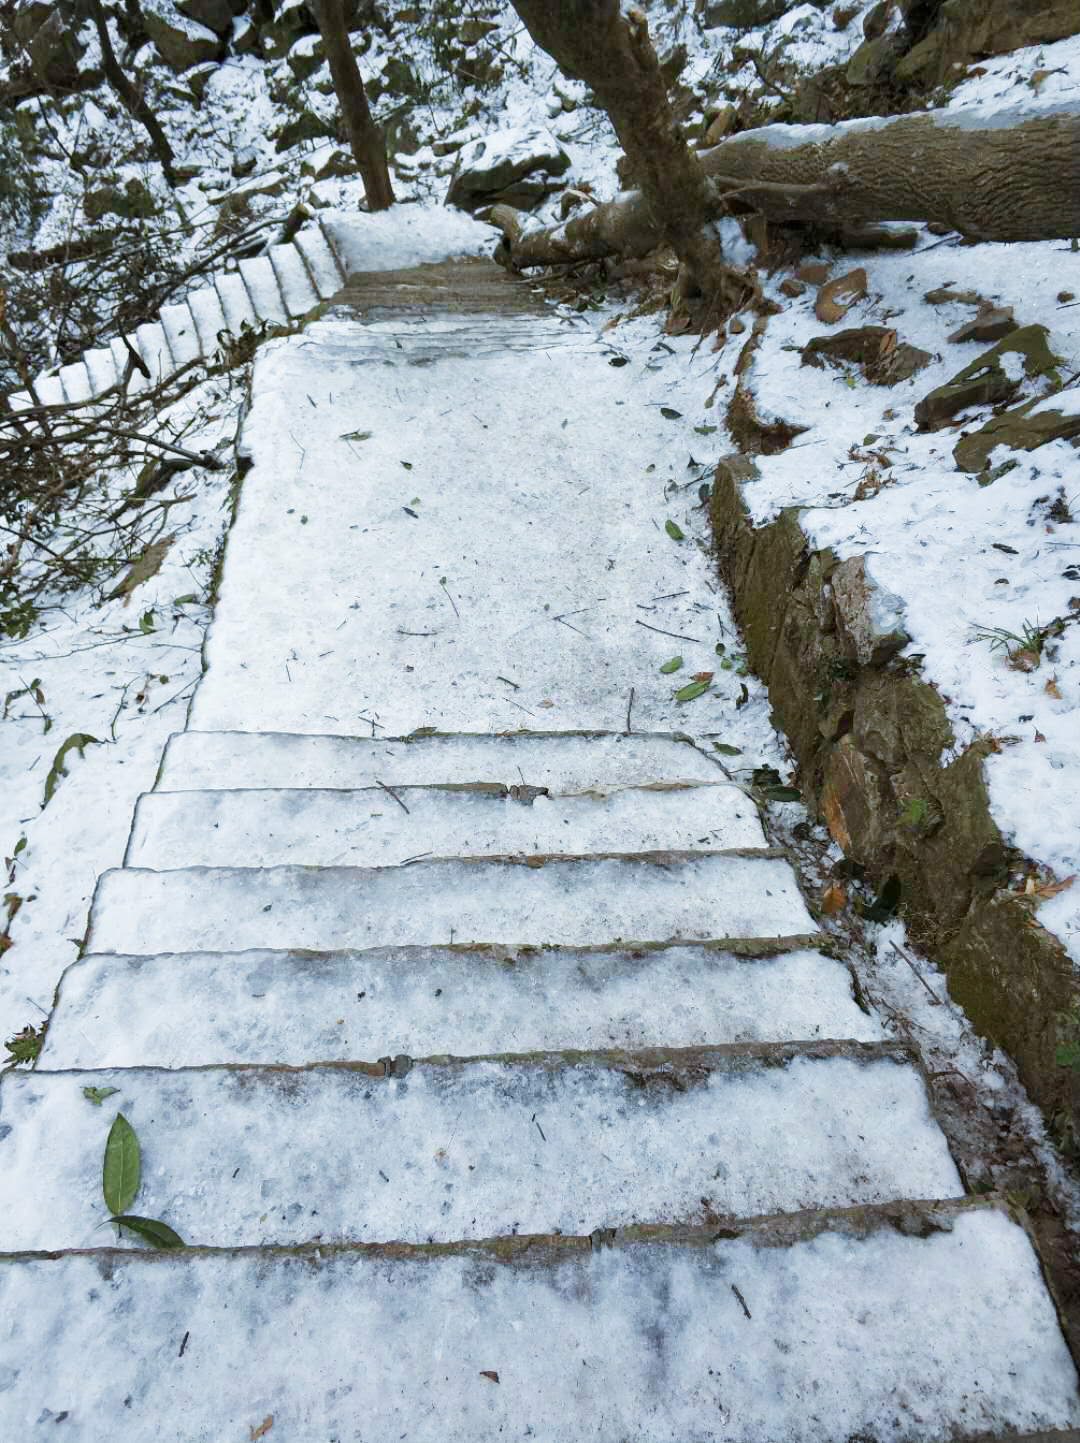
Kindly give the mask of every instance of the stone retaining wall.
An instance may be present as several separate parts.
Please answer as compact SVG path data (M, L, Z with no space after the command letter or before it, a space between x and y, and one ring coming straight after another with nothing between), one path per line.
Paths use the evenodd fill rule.
M839 562L831 550L814 551L801 528L796 507L766 526L752 526L741 488L757 474L751 457L735 453L716 465L710 503L714 544L720 571L731 590L751 665L767 684L775 717L797 755L805 804L824 821L847 857L863 866L872 885L899 884L903 918L913 939L946 971L949 990L979 1031L1014 1058L1024 1083L1064 1144L1079 1141L1080 1074L1054 1060L1057 1047L1068 1040L1061 1021L1080 996L1071 961L1058 939L1039 924L1030 900L1009 887L1021 857L1006 845L989 812L982 762L996 743L985 738L957 755L942 697L898 653L908 641L889 602L865 576L861 557Z

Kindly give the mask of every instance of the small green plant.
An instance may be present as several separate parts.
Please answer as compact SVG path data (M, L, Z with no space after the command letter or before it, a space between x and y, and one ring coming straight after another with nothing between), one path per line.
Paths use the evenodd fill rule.
M1009 667L1023 671L1032 671L1038 668L1049 640L1062 635L1066 623L1064 619L1059 617L1042 628L1025 620L1020 633L997 627L980 629L975 632L976 641L989 641L992 651L1005 650Z
M918 826L927 820L930 810L929 804L923 798L913 797L908 800L901 811L900 820L904 825L913 826Z
M102 1168L102 1188L105 1204L111 1215L107 1221L116 1223L119 1237L125 1227L157 1248L182 1248L186 1245L176 1232L162 1221L128 1214L127 1209L135 1199L141 1184L141 1160L140 1147L134 1130L122 1113L117 1113L107 1138ZM103 1099L84 1090L84 1094L96 1105ZM110 1089L93 1089L92 1091L108 1096Z
M47 1022L43 1022L37 1030L31 1024L24 1028L13 1037L3 1044L9 1055L1 1071L6 1071L15 1066L34 1063L37 1059L45 1036Z

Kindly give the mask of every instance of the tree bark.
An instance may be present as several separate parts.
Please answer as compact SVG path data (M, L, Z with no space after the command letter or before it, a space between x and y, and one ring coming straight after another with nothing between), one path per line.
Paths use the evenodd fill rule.
M733 137L699 156L702 170L713 182L712 212L758 213L775 222L808 222L834 229L881 221L937 221L976 240L1007 242L1066 239L1080 235L1080 106L1034 119L1029 112L973 114L936 113L822 126L769 126ZM502 229L514 264L535 265L563 260L645 254L666 237L642 191L547 230L524 230L509 207L496 207L490 219Z
M103 66L109 84L132 116L146 130L167 182L171 187L175 187L177 180L174 170L174 154L161 126L137 87L125 73L117 60L111 44L101 0L89 0L89 8L96 27L102 52Z
M704 228L708 217L716 208L709 182L699 160L692 154L672 114L667 89L642 11L633 8L624 17L618 0L513 0L514 6L536 43L549 53L566 73L586 82L607 114L641 187L641 198L630 225L636 235L649 226L656 237L666 239L688 270L691 281L730 310L756 290L753 280L724 262L720 247ZM581 243L589 218L584 216L567 224ZM597 241L607 229L608 216L593 221Z
M388 209L394 202L383 137L372 118L356 60L350 45L343 0L309 0L309 6L318 24L353 155L364 183L366 198L370 211Z

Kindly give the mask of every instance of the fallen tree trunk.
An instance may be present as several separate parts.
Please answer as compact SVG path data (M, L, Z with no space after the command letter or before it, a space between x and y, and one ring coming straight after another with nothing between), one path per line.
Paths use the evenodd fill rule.
M936 113L848 122L832 126L770 126L740 134L699 155L700 164L713 184L712 213L759 213L776 223L809 222L833 229L879 221L936 221L975 240L1026 241L1080 237L1080 106L1039 116L1028 111ZM510 207L496 206L490 220L504 232L505 251L513 264L526 266L611 255L643 255L660 243L664 234L639 192L633 192L550 229L528 230Z

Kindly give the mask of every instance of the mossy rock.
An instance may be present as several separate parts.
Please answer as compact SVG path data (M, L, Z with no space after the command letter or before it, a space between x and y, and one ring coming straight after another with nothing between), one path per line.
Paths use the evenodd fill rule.
M995 447L1003 445L1013 450L1031 451L1055 439L1074 440L1080 436L1080 413L1066 413L1055 409L1033 410L1041 401L1037 398L1022 405L990 418L981 429L960 439L954 449L953 456L960 470L971 474L987 470L989 456Z
M955 374L951 379L929 393L914 408L915 420L921 430L937 430L958 412L969 407L1006 402L1014 398L1021 384L1020 380L1009 374L1002 364L1003 356L1012 355L1021 358L1025 379L1048 378L1056 389L1062 384L1058 369L1064 360L1050 349L1047 327L1040 325L1028 325L1014 330Z

